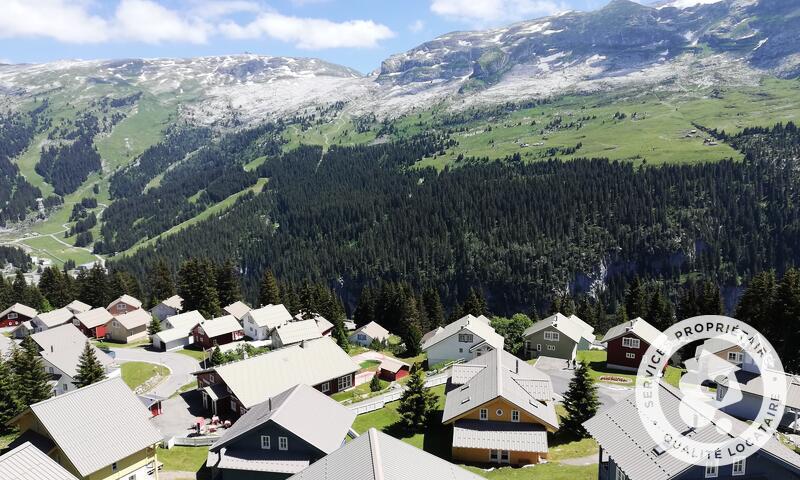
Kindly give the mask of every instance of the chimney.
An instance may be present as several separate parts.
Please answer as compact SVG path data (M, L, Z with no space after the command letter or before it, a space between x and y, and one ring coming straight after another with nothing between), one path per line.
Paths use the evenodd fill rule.
M51 344L51 348L50 349L52 354L54 351L54 345Z
M272 411L272 400L271 396L268 400L268 407L269 411Z
M515 374L519 374L519 359L516 359L515 368Z

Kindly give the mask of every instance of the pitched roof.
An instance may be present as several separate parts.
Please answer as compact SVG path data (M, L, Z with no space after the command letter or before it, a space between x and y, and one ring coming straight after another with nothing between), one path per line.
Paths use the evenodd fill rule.
M317 324L317 326L321 334L329 331L334 328L334 324L325 318L319 315L315 315L313 318Z
M158 338L161 343L168 343L179 339L191 337L191 329L179 328L172 328L170 329L163 330L153 335L154 338Z
M196 309L191 311L168 317L165 321L169 323L174 328L190 330L206 319Z
M323 382L355 372L361 367L329 337L323 337L318 339L312 340L275 350L243 360L222 365L213 368L220 377L244 406L249 408L299 383L315 386Z
M292 316L285 306L281 304L275 305L268 305L257 309L251 310L246 315L259 327L268 327L270 330L292 321Z
M275 330L275 334L280 338L283 345L288 345L306 340L309 340L321 337L322 335L317 325L317 321L313 320L304 320L291 322L279 327Z
M92 307L85 303L78 300L74 300L64 307L75 313L80 313L85 312L92 309Z
M584 338L591 342L595 341L595 336L592 332L593 328L575 316L567 317L560 313L557 313L537 322L524 331L523 336L527 337L536 333L549 327L554 327L576 343Z
M462 385L452 389L447 394L442 422L447 423L497 398L503 398L554 429L558 427L558 418L552 401L553 391L549 376L527 363L502 350L494 350L462 365L454 365L450 385ZM456 382L469 376L460 372L468 369L473 375L462 384Z
M199 323L200 328L204 331L207 337L212 338L242 330L242 327L238 320L232 315L224 315L226 316L219 317L209 320L204 321Z
M436 335L443 330L443 327L439 326L434 329L424 334L421 339L421 344L425 344L428 340Z
M125 329L130 330L143 326L145 326L153 319L149 312L141 309L137 309L115 317L115 320L121 324Z
M142 307L142 302L128 294L124 294L119 297L110 303L107 308L110 309L114 305L121 302L131 306L138 309Z
M120 377L114 377L52 398L30 406L33 413L79 474L84 477L161 441L163 436L151 424L147 410Z
M379 366L379 369L391 372L396 373L404 367L406 367L410 369L410 365L397 359L388 356L384 356L384 357Z
M351 336L363 333L367 335L371 338L381 340L388 339L390 332L386 329L377 323L372 321L359 328L351 334Z
M301 383L261 403L254 406L217 440L209 449L216 451L234 442L240 437L270 421L274 422L326 454L330 453L341 446L356 416L355 412L345 407L314 388ZM324 418L324 422L317 421Z
M666 480L677 477L680 473L693 466L663 451L662 443L654 440L643 425L643 421L652 421L643 419L637 407L635 392L615 405L601 410L596 416L587 421L583 425L599 443L625 474L632 478L646 478L650 480ZM692 437L696 440L709 443L723 443L740 434L749 426L745 423L723 412L714 410L714 418L708 419L705 425L692 431ZM684 410L691 407L690 403L681 404L682 392L661 381L659 391L661 410L671 425L678 431L689 431L689 426L682 418L681 410L685 416L691 413ZM761 452L781 462L800 468L800 456L790 450L773 437L770 437L766 444L761 448ZM725 429L717 425L730 424L732 434L724 433ZM706 417L705 413L701 410L692 409L697 416Z
M238 320L242 320L245 315L252 310L248 305L241 301L237 301L223 308L225 312L237 318Z
M77 478L29 442L25 442L0 457L0 480L77 480Z
M77 369L80 357L89 339L76 327L72 324L65 324L45 331L32 334L31 337L41 349L40 356L67 375L73 378L78 374ZM108 355L93 345L91 347L100 363L105 367L112 365L114 360Z
M654 327L640 317L617 325L608 330L608 331L601 341L603 343L608 342L628 333L632 333L649 344L654 344L661 333L658 329Z
M314 463L304 470L291 477L290 480L401 480L425 478L455 480L478 480L483 478L447 461L374 429L370 429L364 434L323 458Z
M519 452L548 452L547 431L543 426L535 424L472 420L457 420L454 425L452 446L471 449L504 450Z
M738 389L746 393L760 397L763 397L764 393L768 389L764 386L762 375L741 369L737 369L733 374L738 384ZM789 408L800 409L800 376L778 371L768 370L768 373L775 376L780 375L785 377L784 381L786 386L787 392L785 400L785 406ZM717 379L717 383L726 387L731 379L726 375Z
M68 322L73 318L73 313L69 310L65 308L55 310L48 312L40 313L34 318L37 318L49 328L51 328Z
M29 318L32 318L36 316L38 312L34 309L23 304L19 303L15 303L5 310L0 313L0 318L8 314L8 313L15 312Z
M163 305L171 308L177 311L182 310L183 298L178 295L174 295L160 302Z
M75 314L75 318L86 328L94 328L101 325L105 325L114 318L105 308L96 308L85 312Z
M502 350L504 345L504 338L495 332L493 328L482 320L472 315L467 315L455 321L444 327L436 334L429 338L422 346L423 350L427 349L443 340L461 332L461 330L466 329L484 340L495 349Z

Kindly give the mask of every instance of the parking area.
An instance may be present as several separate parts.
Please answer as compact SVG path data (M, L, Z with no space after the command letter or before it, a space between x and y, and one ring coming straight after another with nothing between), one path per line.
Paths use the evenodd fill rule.
M159 430L165 438L180 436L187 436L193 432L191 426L197 417L208 417L208 412L203 408L202 393L196 390L192 390L164 401L162 404L162 414L150 420Z

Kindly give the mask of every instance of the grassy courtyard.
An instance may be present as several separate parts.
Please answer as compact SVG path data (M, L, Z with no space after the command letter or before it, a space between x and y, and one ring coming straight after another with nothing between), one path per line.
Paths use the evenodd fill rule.
M635 386L636 376L634 373L608 368L606 364L607 356L607 352L602 350L577 351L577 360L586 362L591 378L596 382L600 382L627 386L631 387ZM684 370L672 366L668 366L664 374L664 380L671 385L677 387ZM625 383L610 380L613 379L623 378L629 381Z
M169 375L169 369L164 366L150 363L140 362L129 362L121 364L121 375L126 384L133 390L152 380L157 375L164 377Z

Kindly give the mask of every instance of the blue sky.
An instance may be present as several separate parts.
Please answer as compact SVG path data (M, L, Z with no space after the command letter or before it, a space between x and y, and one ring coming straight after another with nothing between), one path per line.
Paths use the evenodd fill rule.
M3 0L0 18L0 61L17 63L50 61L70 58L187 57L248 52L269 55L310 56L349 66L365 73L379 67L381 61L393 53L402 52L436 36L455 30L484 28L542 16L566 10L590 10L602 7L609 0Z

